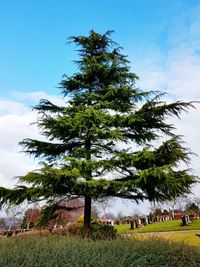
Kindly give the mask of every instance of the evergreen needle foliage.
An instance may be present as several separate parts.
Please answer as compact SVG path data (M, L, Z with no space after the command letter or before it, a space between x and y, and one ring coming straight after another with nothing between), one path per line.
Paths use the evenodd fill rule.
M180 137L174 134L174 126L166 121L172 116L179 117L180 111L186 111L193 106L193 102L185 102L179 101L168 104L162 100L164 94L157 92L144 92L138 89L135 84L138 78L136 74L131 72L127 57L121 54L121 48L109 37L113 32L109 31L102 35L92 31L86 36L71 37L69 41L78 46L79 60L75 62L80 71L71 76L65 75L60 84L63 96L70 99L65 106L58 106L43 98L34 109L41 115L37 123L46 141L26 139L21 142L25 152L37 158L43 159L41 169L30 172L26 175L18 178L22 185L17 186L13 189L0 188L0 198L2 203L9 202L19 204L25 200L32 201L45 200L48 204L45 216L53 214L55 210L60 208L60 204L63 199L80 197L85 199L84 225L86 231L89 231L91 215L91 200L108 197L116 197L130 199L137 201L149 200L154 201L165 201L190 192L191 185L196 182L196 178L191 173L189 169L177 169L181 161L190 162L190 152L184 148ZM154 147L151 143L159 140L160 146Z

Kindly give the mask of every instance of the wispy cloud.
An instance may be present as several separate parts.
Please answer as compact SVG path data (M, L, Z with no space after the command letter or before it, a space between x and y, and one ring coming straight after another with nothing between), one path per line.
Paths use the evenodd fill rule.
M180 17L171 22L167 25L165 30L168 34L167 43L165 49L161 46L157 45L153 50L148 50L144 53L144 57L136 59L135 67L139 76L141 77L139 84L142 88L149 89L157 89L166 91L171 94L172 98L177 97L175 98L190 99L196 99L200 97L200 38L200 5L190 9L185 13L180 15Z
M42 99L47 99L57 105L65 105L66 103L66 102L70 99L65 97L65 100L60 93L60 95L51 95L41 91L32 92L26 93L28 92L22 92L12 91L11 95L17 100L24 101L28 101L33 103L37 103Z

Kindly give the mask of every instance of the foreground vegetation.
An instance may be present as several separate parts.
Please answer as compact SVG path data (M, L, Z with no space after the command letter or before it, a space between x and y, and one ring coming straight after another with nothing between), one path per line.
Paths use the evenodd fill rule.
M77 238L72 238L64 236L52 236L39 237L0 239L0 266L4 267L9 266L16 267L20 266L39 267L44 266L53 267L58 266L73 267L77 266L114 267L123 267L134 266L138 267L153 266L173 267L191 266L196 267L200 266L200 251L196 249L180 243L171 243L168 241L151 239L145 240L130 240L120 239L109 241L99 241L85 240Z
M149 224L143 227L139 228L135 228L134 230L130 230L130 224L128 224L116 225L115 228L117 229L117 233L119 234L124 233L132 233L155 232L175 231L194 230L200 230L200 220L193 220L192 223L185 226L181 226L181 221L179 220L172 220L174 221L158 222L151 224Z

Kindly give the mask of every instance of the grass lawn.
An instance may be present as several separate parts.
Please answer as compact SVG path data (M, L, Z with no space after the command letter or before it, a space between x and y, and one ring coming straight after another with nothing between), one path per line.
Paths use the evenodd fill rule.
M133 230L129 230L130 226L130 224L116 225L115 226L116 230L117 229L118 234L125 233L133 233L152 232L160 232L175 231L194 230L200 230L200 219L198 220L192 220L194 221L190 224L186 226L181 226L181 222L180 220L176 220L163 222L158 222L151 224L149 224L145 226L140 228L136 228Z
M181 231L174 232L170 232L144 233L135 233L132 235L127 236L127 239L142 240L142 241L149 240L166 240L170 242L177 242L183 245L195 246L196 247L200 250L200 237L196 236L196 234L200 234L200 230L198 231L193 230L195 231L190 230L192 231L179 232Z
M200 231L189 231L191 232L186 232L166 233L159 233L154 236L159 236L160 238L164 238L171 241L182 242L185 244L195 246L199 248L200 250L200 237L196 236L196 234L200 234Z

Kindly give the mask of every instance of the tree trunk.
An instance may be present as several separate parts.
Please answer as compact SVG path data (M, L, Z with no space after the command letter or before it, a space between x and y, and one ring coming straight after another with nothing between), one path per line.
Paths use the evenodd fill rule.
M90 232L90 228L91 214L91 198L90 196L86 196L85 199L84 217L83 233L85 239L86 238L89 236Z
M9 226L8 231L10 231L12 226L12 223L10 223Z
M90 194L86 191L85 199L84 216L83 234L84 238L85 238L89 237L90 231L91 212L91 198ZM86 160L91 160L91 146L90 131L90 127L88 127L87 132L85 143L85 156ZM87 172L87 176L85 177L87 181L92 179L92 171L90 167ZM91 104L91 100L89 98L88 100L88 106L92 105ZM88 90L91 92L91 89Z
M29 230L30 226L30 221L28 221L27 224L27 230Z

